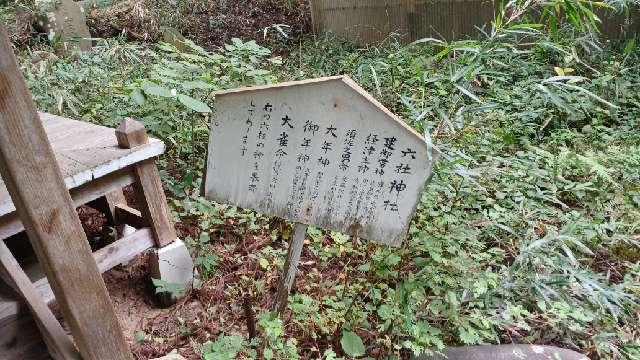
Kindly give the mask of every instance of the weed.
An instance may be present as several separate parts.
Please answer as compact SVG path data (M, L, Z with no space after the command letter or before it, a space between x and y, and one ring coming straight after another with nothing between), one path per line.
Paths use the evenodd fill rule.
M564 28L550 34L535 27L504 27L482 39L447 42L428 38L405 46L392 42L364 48L330 38L308 39L282 62L256 43L236 40L223 49L208 52L190 43L191 52L183 54L167 44L153 49L110 41L77 58L31 64L28 53L23 59L23 68L39 108L113 126L124 116L136 116L168 144L168 152L159 163L170 190L171 205L180 226L187 227L206 291L216 291L217 280L230 278L219 297L225 305L214 310L233 314L233 301L248 294L265 298L273 294L290 228L263 215L205 200L199 196L208 134L209 109L215 108L214 90L314 76L349 74L440 149L442 157L422 197L405 245L393 249L311 227L296 292L290 299L291 311L282 321L269 312L267 302L260 303L259 327L262 338L251 343L240 336L241 327L226 328L224 334L201 340L204 358L215 358L224 352L250 358L338 358L343 354L379 356L408 356L451 345L518 342L563 345L599 358L637 358L640 269L635 256L640 240L640 96L640 53L628 43L605 48L592 36L563 36ZM242 250L246 243L253 246L247 254Z

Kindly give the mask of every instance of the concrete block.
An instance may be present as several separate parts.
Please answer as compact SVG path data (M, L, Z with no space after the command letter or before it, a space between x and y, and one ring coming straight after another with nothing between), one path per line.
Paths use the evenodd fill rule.
M175 350L169 354L165 356L160 358L154 359L152 360L187 360L176 352Z
M183 241L177 239L176 241L162 248L154 250L150 259L150 273L152 277L171 283L187 285L192 285L194 278L194 264L189 251Z
M39 17L37 22L41 29L47 32L48 35L51 39L57 36L61 36L66 48L73 48L85 51L89 50L92 46L91 36L86 22L85 9L73 0L61 0L52 11L47 11L45 15ZM69 44L70 38L78 38L77 44Z
M589 360L587 356L571 350L551 346L531 345L515 345L492 345L482 346L452 347L442 350L441 354L427 355L414 358L414 360Z

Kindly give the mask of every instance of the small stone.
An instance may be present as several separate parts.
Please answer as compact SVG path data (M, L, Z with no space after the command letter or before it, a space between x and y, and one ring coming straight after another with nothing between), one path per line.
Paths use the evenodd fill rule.
M165 356L160 358L154 359L152 360L187 360L179 354L178 354L176 350L174 350L169 354Z
M170 27L169 27L164 30L163 34L163 38L164 42L174 45L179 51L184 52L190 52L191 50L185 43L186 39L178 30Z

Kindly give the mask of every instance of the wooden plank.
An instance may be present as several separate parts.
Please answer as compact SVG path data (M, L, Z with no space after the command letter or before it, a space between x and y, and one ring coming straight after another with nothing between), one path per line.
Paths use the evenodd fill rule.
M29 315L28 309L21 299L20 295L16 293L13 289L0 278L0 320L8 317L20 315Z
M177 239L177 235L174 226L170 219L170 214L159 174L156 166L153 160L146 160L136 165L134 172L137 180L134 184L135 191L140 205L142 215L151 228L158 247L163 247L168 245Z
M431 172L437 151L425 142L424 138L367 93L347 76L338 76L232 90L216 93L216 110L211 124L205 191L206 198L222 203L229 203L299 223L307 224L398 247L404 240L424 185Z
M18 213L26 229L35 252L49 279L61 310L67 322L79 350L85 360L124 359L129 360L133 359L123 335L103 281L99 272L54 154L15 58L4 26L0 26L0 129L0 172Z
M306 233L308 226L304 224L296 223L294 233L289 243L289 247L283 270L282 278L280 280L279 286L276 299L276 310L281 314L286 308L288 304L288 297L294 282L295 276L298 270L298 265L303 247Z
M118 204L115 208L115 221L119 224L125 224L131 226L135 228L141 228L149 226L147 221L143 217L141 212L128 206L124 204Z
M103 273L118 265L132 260L137 256L154 247L155 243L153 236L150 229L141 229L109 245L93 254L94 258L99 269ZM16 295L12 295L5 290L0 285L0 319L21 314L21 299ZM55 296L47 279L44 277L35 281L34 285L40 297L49 305L55 303Z
M311 0L312 15L315 32L320 33L327 31L341 38L347 38L363 43L375 43L385 40L392 34L404 42L408 42L430 37L449 40L461 39L480 36L479 29L489 30L497 10L496 2L481 0ZM633 6L630 10L630 22L626 22L624 15L601 9L593 9L602 22L599 26L604 36L610 38L630 38L640 32L640 12Z
M103 273L110 270L116 266L130 261L145 251L154 247L155 243L150 229L146 228L137 231L93 253L93 256L100 272ZM33 282L41 298L48 304L52 304L56 299L49 283L46 277Z
M152 159L148 159L136 164L133 171L136 179L134 186L143 218L147 221L151 228L158 247L164 247L176 240L177 236L174 226L170 219L170 214L159 174L156 165ZM145 145L148 140L144 126L140 123L130 118L125 118L116 131L116 135L119 145L124 148L134 148Z
M30 279L22 269L3 241L0 241L0 274L6 282L14 287L14 290L22 295L29 307L48 347L53 358L57 360L63 360L80 359L80 356L72 342L47 305L39 295L36 290Z
M71 195L76 206L86 204L105 195L115 191L121 191L122 188L135 182L135 178L132 173L130 168L125 168L109 174L78 187L71 190Z
M91 207L103 213L106 217L108 224L113 225L117 225L115 217L115 209L118 204L127 204L127 202L122 189L115 189L109 192L86 204Z
M95 252L94 257L96 263L100 271L104 273L118 265L129 262L145 251L154 247L155 243L151 230L148 227L137 231Z
M71 196L76 207L86 204L96 199L111 191L116 191L135 182L135 179L129 169L122 169L98 179L71 190ZM5 239L25 230L16 212L12 212L0 217L0 239Z
M0 239L5 239L9 237L24 231L24 226L15 212L0 217Z
M15 360L19 359L32 360L52 360L36 324L29 314L26 315L6 317L0 317L0 358L4 360Z
M124 149L119 147L114 135L114 129L65 118L45 113L38 113L41 119L55 153L56 159L65 178L65 183L68 189L73 189L144 160L156 157L164 152L164 144L156 139L149 139L149 143L132 149ZM0 178L0 216L13 212L15 208L4 184Z
M116 206L120 205L127 206L127 201L123 192L121 188L120 189L114 190L105 194L104 198L108 207L106 214L113 224L115 224L115 212Z

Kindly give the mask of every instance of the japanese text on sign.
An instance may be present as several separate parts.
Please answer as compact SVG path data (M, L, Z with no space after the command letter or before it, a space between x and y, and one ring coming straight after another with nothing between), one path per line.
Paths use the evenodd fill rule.
M404 239L423 186L431 171L431 164L427 156L427 146L422 138L377 102L347 77L334 77L278 85L234 90L218 94L210 139L206 180L204 190L207 197L294 221L334 230L391 245L399 245Z

